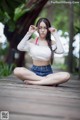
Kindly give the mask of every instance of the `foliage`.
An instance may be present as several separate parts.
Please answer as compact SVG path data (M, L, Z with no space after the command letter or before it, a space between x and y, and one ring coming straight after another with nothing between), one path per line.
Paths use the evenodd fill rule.
M7 54L9 46L8 42L6 43L5 41L4 45L5 47L3 49L2 45L3 47L3 43L0 43L0 57L3 56L5 56Z
M53 68L57 68L55 69L66 71L67 69L67 65L65 64L59 63L55 63L53 66Z
M68 4L59 3L61 4L54 4L50 3L49 5L51 6L49 7L46 7L44 8L41 13L40 16L43 17L43 16L49 18L49 16L51 16L50 19L51 17L52 26L53 26L59 30L62 30L63 32L63 36L65 32L69 32L69 21L70 13L69 12L70 8L70 4L66 3ZM80 21L79 23L80 19L80 4L76 3L78 4L73 4L73 6L74 12L73 10L74 14L74 34L79 33L80 31ZM54 7L53 8L53 10L52 12L51 10L49 15L49 12L48 12L50 7ZM69 2L67 0L63 0L62 2ZM57 1L61 2L62 1L58 0L54 2L59 2ZM73 1L76 2L76 0Z
M15 31L14 30L16 26L16 22L24 13L25 15L25 13L27 10L27 8L25 8L25 4L26 0L16 0L12 1L8 0L1 0L0 3L0 14L1 18L0 16L0 22L4 23L2 24L7 24L9 26L9 30L11 31Z
M7 76L11 74L13 69L15 66L14 64L10 65L10 66L2 61L0 61L0 77L2 77Z
M23 0L11 0L13 1L9 0L1 0L0 3L0 14L1 18L0 16L0 22L2 22L4 24L8 25L10 33L11 32L12 32L17 28L17 24L16 24L21 17L26 13L34 9L36 4L39 2L36 0L37 1Z
M78 4L74 6L74 26L75 34L80 33L80 5Z

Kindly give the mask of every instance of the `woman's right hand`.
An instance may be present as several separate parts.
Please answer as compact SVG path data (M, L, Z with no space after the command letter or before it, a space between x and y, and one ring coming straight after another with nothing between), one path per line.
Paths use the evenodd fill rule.
M30 33L34 33L37 29L37 27L33 25L30 25L29 30Z
M49 30L52 34L54 32L58 30L53 27L50 27Z

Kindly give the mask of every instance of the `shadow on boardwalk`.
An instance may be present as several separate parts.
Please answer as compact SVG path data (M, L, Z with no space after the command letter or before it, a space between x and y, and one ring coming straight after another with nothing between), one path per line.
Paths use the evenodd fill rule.
M20 80L15 77L15 76L12 75L8 77L0 80L0 111L9 111L9 114L10 120L80 120L80 80L74 79L74 78L67 82L68 83L63 84L58 87L43 86L31 85L26 85Z

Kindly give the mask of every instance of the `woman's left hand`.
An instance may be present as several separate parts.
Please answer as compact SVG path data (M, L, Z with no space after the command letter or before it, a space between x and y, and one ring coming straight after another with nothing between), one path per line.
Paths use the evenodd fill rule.
M58 30L52 27L50 27L49 30L52 34L54 32Z

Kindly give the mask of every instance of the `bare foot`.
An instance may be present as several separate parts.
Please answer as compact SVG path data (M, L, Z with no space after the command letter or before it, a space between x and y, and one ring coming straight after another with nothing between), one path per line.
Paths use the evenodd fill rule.
M24 83L27 84L28 84L27 80L24 80Z
M32 85L33 80L32 82L29 80L24 80L24 83L28 85Z
M58 87L59 84L53 85L52 83L52 85L40 84L39 84L39 80L38 82L29 80L24 80L24 83L28 85L41 85L46 86L51 86Z

